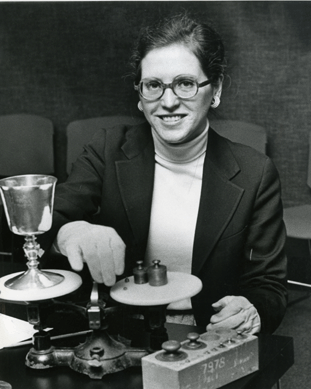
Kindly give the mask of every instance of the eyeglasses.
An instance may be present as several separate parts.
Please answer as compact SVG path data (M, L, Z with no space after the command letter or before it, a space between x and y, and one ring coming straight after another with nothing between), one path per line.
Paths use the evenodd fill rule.
M195 79L188 76L179 76L174 79L172 83L166 84L157 79L146 78L140 81L138 85L134 85L134 89L138 91L141 96L145 99L149 101L155 101L160 99L163 95L166 89L170 88L176 96L182 99L191 99L198 93L198 89L211 83L211 81L207 80L201 83L200 83Z

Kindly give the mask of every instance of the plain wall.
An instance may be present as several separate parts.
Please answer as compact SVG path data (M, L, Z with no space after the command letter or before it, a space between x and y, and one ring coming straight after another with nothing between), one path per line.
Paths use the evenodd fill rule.
M140 25L181 9L190 9L206 20L211 21L223 38L227 50L228 64L228 76L224 89L221 105L217 112L219 118L244 120L264 126L268 132L269 146L268 153L276 164L281 178L285 206L298 204L311 201L311 193L306 184L308 151L308 134L311 122L311 79L311 22L311 2L288 1L246 2L207 1L195 2L117 2L12 2L0 3L0 114L22 113L33 113L50 118L55 126L56 173L62 181L65 177L65 156L66 144L65 129L69 122L77 119L109 115L140 115L137 106L137 97L133 89L128 65L132 44L138 33Z

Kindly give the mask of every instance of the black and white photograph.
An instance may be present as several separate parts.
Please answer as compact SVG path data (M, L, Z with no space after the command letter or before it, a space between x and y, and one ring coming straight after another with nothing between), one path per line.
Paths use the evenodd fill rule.
M311 1L0 1L0 389L311 389L311 383L311 136Z

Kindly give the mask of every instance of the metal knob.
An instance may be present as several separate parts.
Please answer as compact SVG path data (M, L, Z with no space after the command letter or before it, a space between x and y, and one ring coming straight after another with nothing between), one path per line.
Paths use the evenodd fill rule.
M187 354L185 352L181 351L180 350L181 346L180 342L179 342L175 340L171 340L164 342L162 345L163 352L156 355L156 359L163 361L170 362L174 362L182 360L187 358Z
M183 348L188 349L193 349L191 350L205 348L206 346L203 342L199 341L200 336L198 333L192 332L190 333L188 333L187 338L189 341L190 342L185 343L183 347Z
M167 355L176 355L177 351L179 350L181 346L180 342L179 342L175 340L169 340L171 341L167 341L162 344L162 349L166 351Z

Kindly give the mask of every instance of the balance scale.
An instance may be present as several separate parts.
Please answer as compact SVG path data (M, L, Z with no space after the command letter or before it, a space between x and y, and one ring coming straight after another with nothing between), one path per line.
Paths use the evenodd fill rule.
M20 303L32 308L31 315L28 315L28 320L38 330L33 339L33 346L27 354L25 363L29 368L40 369L66 365L74 370L88 375L92 378L101 379L103 375L141 364L141 358L155 350L143 348L133 348L109 336L107 330L108 326L105 302L99 300L98 285L94 282L89 303L85 310L91 331L84 344L71 348L55 348L51 343L49 335L42 326L40 320L40 302L53 299L73 292L81 286L82 280L80 276L73 272L61 270L38 270L39 261L42 251L35 237L51 229L55 187L57 179L53 176L37 175L21 175L0 180L0 189L6 216L10 230L15 234L25 236L25 243L23 247L27 261L28 270L4 276L0 280L0 301ZM136 284L132 276L116 283L111 289L111 296L116 302L128 305L149 307L159 311L162 318L167 305L173 302L194 296L202 289L202 283L198 278L189 274L168 272L166 285L155 286L148 284ZM154 310L150 318L151 330L161 339L164 321L154 323ZM159 269L158 262L153 267Z

